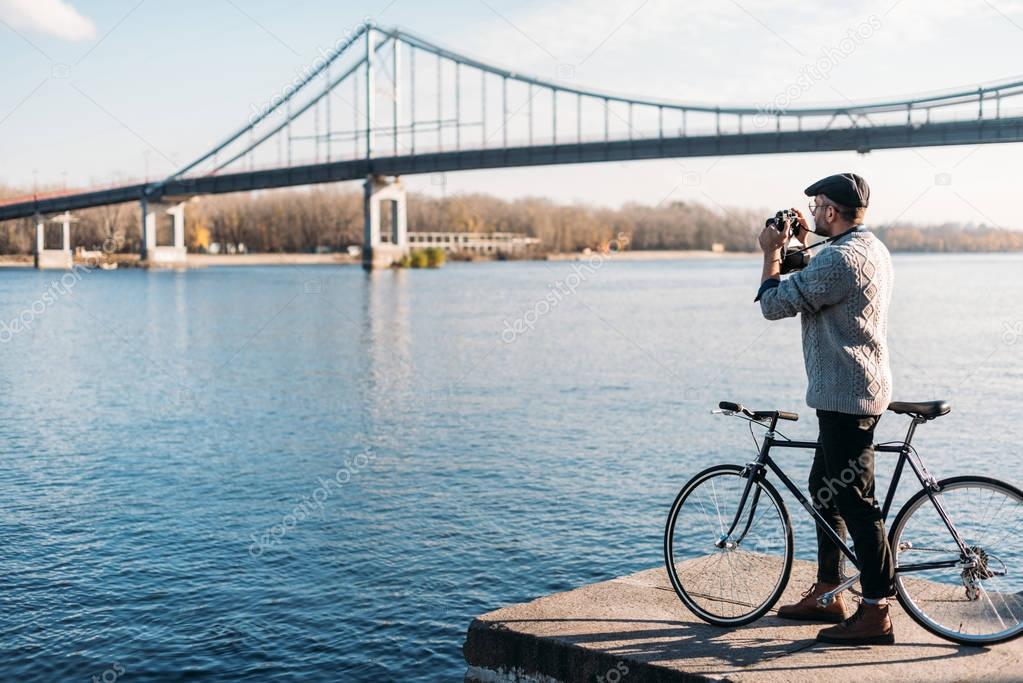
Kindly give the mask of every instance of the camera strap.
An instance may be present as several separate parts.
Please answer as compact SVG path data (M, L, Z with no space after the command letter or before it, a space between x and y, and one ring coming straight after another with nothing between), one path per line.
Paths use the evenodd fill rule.
M838 235L832 236L813 244L805 247L789 250L784 250L788 253L797 253L808 252L812 249L831 243L853 232L863 230L866 228L861 224L852 227ZM814 232L814 234L820 234L815 232Z

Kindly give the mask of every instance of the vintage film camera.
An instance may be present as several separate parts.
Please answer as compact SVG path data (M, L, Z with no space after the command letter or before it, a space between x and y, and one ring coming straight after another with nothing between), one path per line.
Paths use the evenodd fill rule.
M801 248L790 248L787 244L782 246L780 270L783 275L803 269L809 264L810 258L809 250ZM790 233L794 236L798 233L800 228L797 215L794 211L787 209L777 211L775 216L767 219L764 225L772 227L780 232L784 232L786 228L790 228Z

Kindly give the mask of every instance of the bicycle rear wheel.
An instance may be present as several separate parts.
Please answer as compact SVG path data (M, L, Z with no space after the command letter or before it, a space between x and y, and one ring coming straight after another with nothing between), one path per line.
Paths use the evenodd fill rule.
M691 479L678 494L667 519L664 541L664 551L668 575L679 598L696 616L709 623L720 626L738 626L752 622L767 612L781 595L787 583L792 563L792 531L787 511L776 489L767 480L759 479L754 483L739 523L726 544L719 543L730 527L749 479L740 476L742 468L735 465L720 465L705 470Z
M942 638L967 645L988 645L1013 639L1023 633L1023 490L988 477L964 476L939 481L936 497L970 552L965 558L923 489L914 495L898 513L889 535L896 568L896 588L900 602L911 617L924 628Z

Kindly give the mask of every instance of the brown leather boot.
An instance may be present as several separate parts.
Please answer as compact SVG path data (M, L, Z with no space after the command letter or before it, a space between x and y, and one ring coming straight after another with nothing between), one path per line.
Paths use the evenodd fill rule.
M830 584L817 582L802 594L802 599L796 603L780 607L776 616L785 619L808 621L818 621L830 623L839 623L846 619L848 614L842 595L836 596L834 601L827 607L820 607L816 600L823 594L836 588L838 584Z
M861 602L855 614L839 624L821 630L817 636L817 641L827 643L853 645L889 644L895 643L893 628L889 613L889 604L883 604L873 605Z

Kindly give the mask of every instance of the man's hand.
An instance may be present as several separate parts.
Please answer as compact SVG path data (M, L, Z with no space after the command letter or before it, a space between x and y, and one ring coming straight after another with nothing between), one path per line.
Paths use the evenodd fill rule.
M770 225L764 227L758 238L759 244L765 256L777 256L784 245L787 244L791 236L791 232L788 227L782 233Z
M780 232L771 225L766 225L760 233L758 240L764 255L764 262L761 283L769 279L780 279L781 248L789 241L791 234L790 229L786 227L784 231Z
M792 207L791 209L796 215L798 219L798 226L794 236L803 247L808 246L809 234L809 225L803 214L799 209Z

